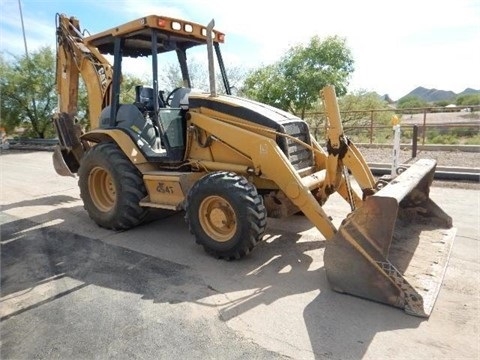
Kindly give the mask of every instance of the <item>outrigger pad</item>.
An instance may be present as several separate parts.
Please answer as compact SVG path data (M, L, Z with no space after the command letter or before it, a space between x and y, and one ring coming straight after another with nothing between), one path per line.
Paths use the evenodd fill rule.
M404 309L407 313L422 317L428 317L432 310L444 277L456 231L452 226L452 220L442 209L429 198L429 189L432 182L436 164L434 160L420 160L374 195L367 198L361 207L353 212L346 218L333 238L327 241L324 262L328 280L334 290L351 294Z

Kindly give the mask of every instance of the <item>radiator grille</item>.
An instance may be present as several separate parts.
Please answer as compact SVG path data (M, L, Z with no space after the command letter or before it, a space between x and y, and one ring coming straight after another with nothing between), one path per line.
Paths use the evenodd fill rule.
M313 165L313 158L312 151L309 149L291 139L286 138L286 147L287 155L291 163L297 171L299 170ZM308 126L305 122L301 121L294 121L282 124L285 130L285 133L297 139L310 145L310 138Z

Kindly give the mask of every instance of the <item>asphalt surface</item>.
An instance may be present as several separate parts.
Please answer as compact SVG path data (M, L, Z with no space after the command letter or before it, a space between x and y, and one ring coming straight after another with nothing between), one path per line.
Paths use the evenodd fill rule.
M270 219L265 240L245 260L228 262L211 258L196 244L186 228L182 213L171 214L126 232L114 232L99 228L89 219L79 199L76 179L56 176L51 163L51 152L8 152L1 155L1 296L0 303L1 359L381 359L478 359L480 355L479 341L480 275L480 194L479 190L432 188L431 196L452 217L458 230L444 282L432 314L428 320L409 316L399 309L331 291L323 267L324 239L303 216L295 216L287 220ZM346 209L345 205L333 199L324 208L339 224Z

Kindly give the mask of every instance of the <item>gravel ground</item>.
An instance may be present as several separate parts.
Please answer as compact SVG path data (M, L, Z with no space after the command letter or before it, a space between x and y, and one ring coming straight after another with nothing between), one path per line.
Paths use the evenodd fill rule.
M421 150L417 151L417 157L412 159L412 154L410 149L401 149L400 154L400 163L412 163L421 158L429 158L437 160L437 166L457 167L474 168L480 168L480 154L473 152L451 151L441 151ZM359 147L360 150L368 163L392 163L392 149L388 148L375 148Z
M400 156L400 164L405 164L414 163L417 159L426 158L435 159L437 162L437 166L455 167L464 168L480 168L480 154L475 152L451 151L444 151L418 150L416 158L412 158L412 154L410 149L401 149ZM358 147L368 163L375 163L392 164L392 148L380 148ZM474 189L480 190L480 182L462 181L454 181L434 180L433 186L453 188Z

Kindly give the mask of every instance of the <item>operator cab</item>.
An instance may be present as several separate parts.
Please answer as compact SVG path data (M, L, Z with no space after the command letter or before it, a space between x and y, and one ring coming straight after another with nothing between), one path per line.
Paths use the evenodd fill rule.
M207 44L207 31L205 26L181 20L151 15L86 38L85 41L96 47L103 54L113 55L112 101L110 106L104 108L100 117L100 126L104 128L118 128L127 133L135 142L145 157L151 162L171 164L179 164L183 162L185 155L186 129L186 116L189 106L188 98L192 88L187 59L187 50ZM127 58L143 61L143 68L149 60L151 68L151 84L135 86L135 98L129 103L120 100L120 87L123 62ZM172 55L176 55L182 79L183 86L177 87L166 96L159 88L159 55L162 55L162 59ZM224 41L224 34L213 30L213 43L226 93L231 94L219 46Z
M136 95L134 104L119 104L115 119L115 128L119 128L126 132L133 139L144 155L152 161L174 163L181 162L184 158L186 126L185 114L188 109L188 94L191 89L183 88L175 92L175 96L169 99L169 107L159 92L158 99L159 108L155 111L154 89L148 86L138 85L136 89ZM100 128L111 128L112 106L106 106L100 114ZM170 106L175 103L175 107Z
M134 104L138 107L140 111L155 112L154 101L154 90L152 87L141 85L136 85L135 88L135 102ZM166 102L164 98L164 91L159 91L158 100L159 108L163 108L166 106Z

